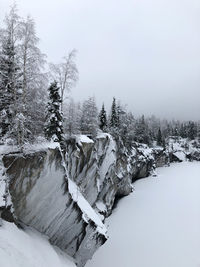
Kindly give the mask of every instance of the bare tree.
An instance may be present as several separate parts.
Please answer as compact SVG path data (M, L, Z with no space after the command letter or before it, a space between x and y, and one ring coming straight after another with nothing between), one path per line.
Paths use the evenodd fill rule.
M35 28L35 24L33 19L29 16L25 19L21 20L20 27L20 42L19 49L20 67L23 73L22 78L22 95L19 107L20 108L19 112L24 115L24 129L20 132L24 135L28 130L29 135L33 137L36 127L36 123L40 120L38 115L35 113L44 113L44 109L42 112L39 112L44 105L38 105L44 97L41 98L41 95L45 95L44 90L48 87L43 85L46 78L42 72L45 62L46 55L42 54L38 47L39 39L36 35ZM25 138L23 136L22 140Z
M89 134L93 136L96 136L98 127L98 110L96 104L95 98L94 97L90 97L82 103L82 114L80 124L81 122L81 130L83 134Z
M78 79L78 70L75 62L76 50L72 50L65 58L64 56L64 60L62 63L56 64L51 63L50 65L50 69L52 78L58 82L61 92L61 102L62 100L61 106L61 110L63 113L63 109L64 95L66 91L70 91L70 90L76 83Z
M28 92L28 89L34 85L38 75L39 74L41 73L41 69L43 66L45 62L45 55L41 53L40 49L37 47L39 40L39 39L36 35L35 28L35 24L33 19L29 16L26 19L21 21L20 28L21 41L20 44L20 58L21 68L23 72L22 86L23 90L23 103L25 104L26 100L26 96Z

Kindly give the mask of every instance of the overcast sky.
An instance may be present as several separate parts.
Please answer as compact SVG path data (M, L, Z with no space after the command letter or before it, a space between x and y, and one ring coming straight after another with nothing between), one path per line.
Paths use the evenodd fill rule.
M42 51L48 55L48 60L52 62L59 62L68 51L74 48L78 49L77 61L80 77L78 84L73 90L72 94L76 100L82 100L88 96L95 96L99 106L104 101L108 108L114 95L129 107L136 115L141 114L149 115L154 114L161 117L188 119L200 119L200 0L194 0L17 0L20 15L31 14L36 23L37 33L41 40L40 47ZM0 0L0 21L4 16L12 2L8 0Z

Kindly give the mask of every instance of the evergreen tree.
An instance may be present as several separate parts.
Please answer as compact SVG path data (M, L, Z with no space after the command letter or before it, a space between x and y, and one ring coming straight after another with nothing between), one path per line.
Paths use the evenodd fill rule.
M0 131L1 131L0 135L3 136L11 130L11 126L13 122L17 112L16 110L18 105L17 106L18 93L21 89L21 85L20 80L21 74L18 62L17 51L17 47L19 39L19 18L17 14L16 7L17 6L13 5L8 16L6 16L5 22L6 28L1 30L2 39L0 55L0 119L1 117L0 124Z
M116 100L114 97L113 100L111 108L110 123L110 127L111 129L115 129L118 128L119 124L119 120L118 111L116 104Z
M188 134L187 134L189 139L194 140L197 136L197 126L193 121L189 121L188 126Z
M162 146L163 144L163 140L162 135L160 127L158 130L157 139L157 144L158 146Z
M142 117L138 120L137 121L135 127L135 138L137 142L144 143L149 145L151 140L150 139L148 126L145 120L144 115L142 115Z
M135 132L135 127L134 118L132 114L133 113L127 113L126 109L119 104L118 105L118 111L119 121L119 125L117 133L120 137L123 142L123 145L129 148L131 147L133 140L134 142Z
M99 128L103 131L105 131L107 126L107 117L106 112L104 107L104 103L102 106L102 108L99 115Z
M63 129L62 122L63 120L61 112L61 101L60 92L59 94L60 89L58 86L56 81L54 81L50 86L48 90L49 91L49 95L48 110L47 119L45 129L45 135L48 140L52 140L56 142L61 142L63 137Z
M186 126L184 123L181 123L180 130L180 135L182 138L186 138L187 137Z

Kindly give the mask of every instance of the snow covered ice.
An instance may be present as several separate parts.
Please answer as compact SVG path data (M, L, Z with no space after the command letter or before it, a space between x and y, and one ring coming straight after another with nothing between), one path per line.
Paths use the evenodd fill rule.
M196 162L191 163L185 162L184 163L174 164L170 167L162 168L158 168L158 177L151 177L137 181L134 185L135 191L127 197L121 200L114 212L108 220L109 226L109 240L97 251L92 260L87 263L86 267L178 267L196 267L200 266L200 253L199 255L200 242L200 163Z

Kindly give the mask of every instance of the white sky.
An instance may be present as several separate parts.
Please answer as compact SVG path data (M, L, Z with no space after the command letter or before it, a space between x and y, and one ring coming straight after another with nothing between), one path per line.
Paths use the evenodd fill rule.
M149 115L154 114L161 117L189 119L200 119L200 0L194 0L62 0L17 0L20 15L31 14L36 22L38 36L41 40L40 46L42 51L47 54L49 61L58 62L70 50L74 48L78 49L77 62L80 74L79 84L73 90L72 94L76 100L82 100L88 96L95 96L99 106L104 101L108 108L114 96L126 104L136 115L141 114ZM0 18L1 22L12 1L8 0L0 0Z

